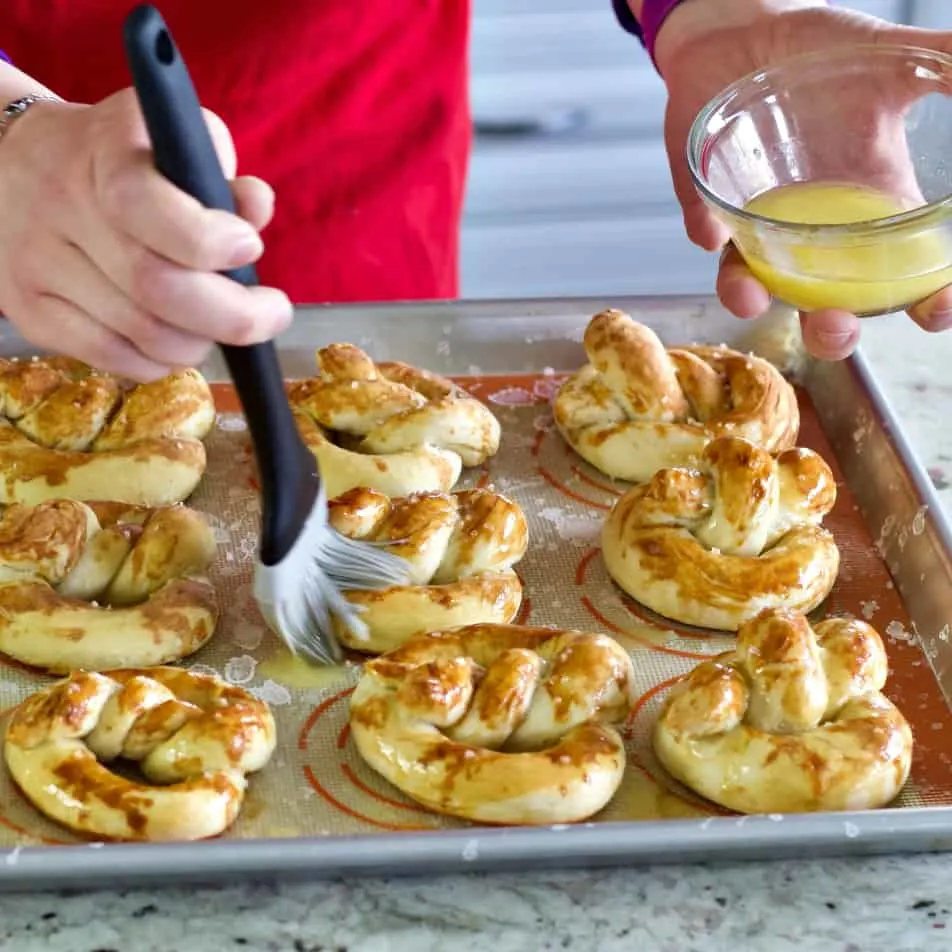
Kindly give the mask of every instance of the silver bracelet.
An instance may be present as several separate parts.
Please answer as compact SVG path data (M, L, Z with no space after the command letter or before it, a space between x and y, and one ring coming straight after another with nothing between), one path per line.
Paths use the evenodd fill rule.
M34 104L38 102L62 102L59 98L51 95L41 94L22 96L10 102L0 112L0 141L13 122L22 115Z

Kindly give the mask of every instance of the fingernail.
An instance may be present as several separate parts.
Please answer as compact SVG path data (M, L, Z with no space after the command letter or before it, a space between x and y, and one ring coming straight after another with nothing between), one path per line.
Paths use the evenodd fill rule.
M939 332L952 328L952 311L937 311L930 314L926 320L929 330Z
M228 260L228 267L239 267L250 263L256 260L263 250L263 243L258 233L250 229L242 228L234 233L230 242L231 251Z
M834 332L816 331L816 340L826 349L838 351L848 347L853 343L856 337L855 333L851 332Z
M824 352L824 359L829 360L838 360L851 354L856 347L859 335L840 331L816 331L816 341Z

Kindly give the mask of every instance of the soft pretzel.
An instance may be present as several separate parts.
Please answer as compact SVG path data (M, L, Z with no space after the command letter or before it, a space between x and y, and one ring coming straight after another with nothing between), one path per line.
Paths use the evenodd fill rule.
M275 726L269 707L240 688L210 676L168 667L74 674L35 693L13 712L5 730L4 757L12 778L34 806L52 820L76 832L114 840L195 840L218 835L232 824L240 811L249 774L265 767L275 748ZM119 776L103 765L119 759L137 762L147 783L137 783Z
M7 509L0 520L0 651L25 664L62 674L71 670L156 665L179 659L197 651L213 634L218 615L213 587L203 576L217 551L214 535L201 515L183 506L152 510L112 503L88 505L75 500L53 500L31 507L17 504Z
M785 451L775 458L743 439L723 437L711 442L703 452L698 467L659 470L650 481L632 488L616 502L602 529L602 553L608 572L622 589L642 604L665 617L692 625L732 631L765 608L785 606L809 613L830 593L838 572L840 555L832 535L819 524L836 502L836 484L827 463L813 451L801 448Z
M744 814L875 809L892 801L906 782L910 770L913 742L911 730L901 713L881 692L887 677L887 660L882 640L873 628L859 620L836 618L825 620L812 629L804 616L790 610L765 611L740 629L735 650L701 664L672 688L662 707L653 735L655 753L672 776L711 801Z
M722 347L693 346L667 350L654 332L619 310L607 310L591 319L583 339L589 362L563 384L554 401L554 421L566 441L587 462L610 477L635 482L647 481L658 469L696 463L708 441L722 435L740 436L774 453L795 446L799 428L799 412L795 391L776 368L765 360Z
M195 490L206 468L206 451L202 442L214 423L215 407L210 388L197 370L180 371L154 382L131 386L70 359L52 358L22 361L0 360L0 504L19 502L34 504L54 498L89 500L110 499L138 505L159 506L181 502Z
M375 364L361 349L349 344L333 344L316 352L320 377L294 383L288 392L304 440L318 460L329 498L357 487L373 488L395 497L428 490L448 491L456 483L463 467L479 465L499 450L500 424L486 406L444 377L395 362Z
M512 566L526 554L529 532L523 512L516 503L497 493L479 489L454 493L426 492L392 500L375 490L355 489L330 502L330 522L339 532L355 539L389 543L387 549L407 560L411 575L407 585L379 590L345 592L345 597L360 609L359 620L366 626L363 633L354 632L343 623L337 622L338 637L348 648L377 654L395 648L414 634L477 623L507 623L514 619L522 601L522 585Z
M541 824L581 821L602 809L616 793L626 765L624 742L612 725L625 719L634 701L632 661L615 641L601 634L508 625L475 625L416 637L394 651L367 662L350 703L351 732L361 757L378 773L412 799L436 812L493 824Z

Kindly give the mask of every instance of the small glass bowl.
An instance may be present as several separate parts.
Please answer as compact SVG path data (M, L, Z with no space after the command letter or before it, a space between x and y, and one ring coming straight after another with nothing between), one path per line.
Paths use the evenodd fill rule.
M952 57L937 52L896 45L842 46L799 56L734 82L698 114L689 133L688 162L699 195L731 232L733 241L753 272L778 299L804 310L832 307L867 316L903 310L952 282Z

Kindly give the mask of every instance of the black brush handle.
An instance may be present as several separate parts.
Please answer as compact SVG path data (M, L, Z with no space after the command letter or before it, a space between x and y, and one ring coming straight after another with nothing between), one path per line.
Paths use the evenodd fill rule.
M167 179L207 207L236 212L231 189L223 173L188 70L159 11L147 4L136 7L125 20L124 39L128 62L153 149L156 168ZM260 556L266 566L280 562L297 539L315 501L319 481L315 478L316 462L299 435L285 392L282 373L274 345L270 342L249 346L220 345L244 411L257 457L262 493L262 517ZM224 272L226 276L246 286L258 285L256 270L250 265Z

